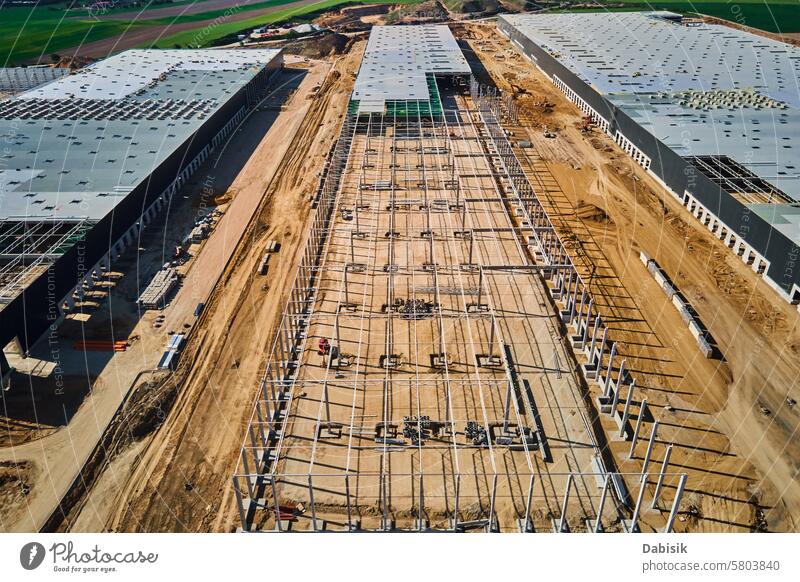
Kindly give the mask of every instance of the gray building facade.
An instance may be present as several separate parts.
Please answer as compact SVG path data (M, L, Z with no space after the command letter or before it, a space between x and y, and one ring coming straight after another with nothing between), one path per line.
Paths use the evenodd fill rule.
M798 211L795 175L778 183L786 189L776 203L760 204L738 197L707 172L703 171L664 136L666 131L654 135L654 128L660 121L659 113L648 116L654 109L648 102L643 114L641 104L647 98L661 103L673 98L683 87L627 87L641 84L642 73L633 70L626 76L603 72L615 65L596 60L590 61L601 79L616 77L615 93L604 92L565 51L574 50L582 59L586 49L579 38L562 41L572 43L564 49L541 45L526 26L550 15L527 15L506 15L498 17L498 29L572 101L588 115L630 155L674 195L713 233L726 243L734 252L786 300L796 304L800 301L800 240L792 222ZM671 131L680 136L682 119L674 113L676 107L687 111L686 118L693 120L699 116L683 103L675 104L662 118L673 122ZM658 15L638 14L637 18L653 20L656 26L683 27L677 15L662 13ZM793 108L791 95L783 92L781 101L774 100L776 112ZM794 169L792 161L795 154L788 150L778 166ZM714 87L708 87L709 95L740 90L736 87ZM715 153L736 156L736 151L725 152L724 139ZM779 139L791 136L791 130L775 129ZM579 19L589 16L584 14L566 14L557 16ZM762 181L769 188L777 181L770 175ZM630 95L636 95L636 107L630 107ZM726 108L713 104L713 115ZM760 172L760 165L754 164L753 176ZM696 82L692 77L681 82L688 84ZM694 29L680 33L690 35L696 33ZM793 110L788 116L794 119Z

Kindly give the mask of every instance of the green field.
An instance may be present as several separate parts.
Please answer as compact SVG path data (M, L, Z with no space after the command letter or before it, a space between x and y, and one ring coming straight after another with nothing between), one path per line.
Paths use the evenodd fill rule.
M695 13L718 17L736 23L772 32L793 33L800 32L800 0L723 0L694 2L685 0L655 0L651 1L633 0L614 0L610 3L622 3L629 5L631 9L662 9L685 13Z
M98 21L85 16L80 19L71 17L68 12L60 8L42 7L13 7L0 10L0 65L7 66L25 60L47 55L61 49L123 33L128 28L129 23L114 21Z
M321 0L312 4L296 8L289 8L266 15L233 22L223 22L206 31L197 29L183 32L163 38L151 45L160 48L171 48L176 46L187 47L204 47L211 46L221 39L234 36L238 33L264 25L288 21L301 22L311 20L321 13L337 7L359 4L404 4L409 5L419 3L423 0Z
M237 21L224 21L230 10L220 9L169 17L148 17L149 12L172 5L159 4L133 8L121 8L105 13L103 18L95 18L84 9L68 9L63 5L1 8L0 13L0 66L8 66L37 59L48 61L51 55L79 45L127 33L139 28L149 26L168 26L186 23L199 23L221 19L212 26L197 24L199 28L170 35L168 29L166 37L145 46L167 47L192 45L209 46L221 39L241 31L267 24L310 18L322 11L349 4L375 3L371 0L321 0L316 3L297 8L289 8L264 15ZM236 15L291 3L295 0L265 0L261 2L237 7ZM129 20L112 18L115 12L119 13L138 11L136 19ZM418 0L379 0L386 3L416 3ZM176 4L188 4L188 0Z

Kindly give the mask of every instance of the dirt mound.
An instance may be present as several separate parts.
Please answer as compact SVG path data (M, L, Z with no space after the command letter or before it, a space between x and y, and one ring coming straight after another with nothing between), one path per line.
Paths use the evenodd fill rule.
M217 206L225 204L232 200L235 193L231 191L226 191L226 192L213 198L213 206Z
M451 11L461 13L477 13L494 14L500 11L502 7L497 0L450 0L447 4Z
M94 62L95 59L82 56L65 56L57 58L59 59L52 65L57 68L67 68L74 70L82 68Z
M348 36L334 32L324 34L289 42L284 48L286 53L317 59L344 54L349 48L352 42Z
M446 8L437 0L429 0L410 6L400 6L388 13L385 19L388 24L434 22L443 21L448 19L448 13Z
M23 462L17 463L10 461L4 461L0 463L0 506L6 514L16 508L22 507L25 497L29 494L33 478L33 464L29 462Z
M605 224L613 224L613 222L606 212L602 209L584 200L578 200L576 211L577 216L582 219Z
M175 375L167 376L159 374L141 384L131 392L121 411L109 425L105 433L81 471L81 476L69 490L62 500L58 508L43 527L43 531L67 531L80 512L88 492L95 483L102 472L117 456L132 444L139 441L152 433L162 424L173 405L186 369L184 365Z

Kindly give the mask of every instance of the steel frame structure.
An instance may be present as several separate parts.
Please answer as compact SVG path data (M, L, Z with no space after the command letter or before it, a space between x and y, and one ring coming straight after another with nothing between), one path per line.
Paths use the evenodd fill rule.
M792 198L769 183L766 179L755 174L728 156L722 155L704 155L700 156L688 156L684 158L702 172L716 184L745 204L791 204L796 203Z
M658 425L652 427L642 474L621 475L601 456L606 437L590 428L595 411L587 402L584 380L569 363L581 349L588 355L581 373L602 382L600 409L620 418L620 435L637 443L647 404L639 404L635 431L631 425L635 385L623 365L614 368L615 347L566 251L515 158L499 120L514 113L512 101L473 82L468 96L449 88L442 92L444 119L412 109L405 117L378 115L347 116L327 171L305 252L266 369L233 482L243 531L403 530L566 531L636 531L646 504L662 510L658 517L670 530L687 477L669 472L668 452L659 471L648 471ZM561 332L562 324L574 329L571 353ZM665 484L676 491L670 507L663 507Z
M0 221L0 309L11 301L25 289L27 283L46 270L91 227L92 222L84 220L31 221L22 220L14 220Z

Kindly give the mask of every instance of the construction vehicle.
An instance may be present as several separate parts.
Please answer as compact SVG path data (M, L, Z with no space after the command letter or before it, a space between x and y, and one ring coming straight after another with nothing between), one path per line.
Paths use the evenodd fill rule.
M326 338L320 338L318 345L318 355L325 355L330 353L330 341Z

